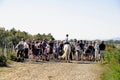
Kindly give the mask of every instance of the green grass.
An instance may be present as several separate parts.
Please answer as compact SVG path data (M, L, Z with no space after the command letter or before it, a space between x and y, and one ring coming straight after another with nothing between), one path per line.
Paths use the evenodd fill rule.
M118 65L112 64L114 65L107 65L109 66L105 67L105 70L102 76L102 80L120 80L120 65Z
M109 48L106 50L105 61L108 63L101 66L104 66L104 72L102 76L102 80L120 80L120 49L116 48Z

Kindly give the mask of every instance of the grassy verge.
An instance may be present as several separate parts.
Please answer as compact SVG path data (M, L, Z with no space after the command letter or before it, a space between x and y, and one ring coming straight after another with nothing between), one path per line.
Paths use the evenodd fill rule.
M120 80L120 65L109 65L106 67L105 68L104 72L102 76L102 80Z
M102 80L120 80L120 49L116 48L108 48L106 52L105 59L107 64L102 64L104 67L104 72L102 76Z

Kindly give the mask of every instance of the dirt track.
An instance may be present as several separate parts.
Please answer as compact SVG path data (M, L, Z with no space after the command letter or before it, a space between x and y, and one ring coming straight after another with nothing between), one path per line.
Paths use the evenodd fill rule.
M40 62L35 62L29 63L31 62L27 63L29 62L25 63L15 63L9 68L0 68L0 80L100 80L101 68L100 69L99 64L95 64L88 62L75 62L71 63L51 62L44 62L46 63Z

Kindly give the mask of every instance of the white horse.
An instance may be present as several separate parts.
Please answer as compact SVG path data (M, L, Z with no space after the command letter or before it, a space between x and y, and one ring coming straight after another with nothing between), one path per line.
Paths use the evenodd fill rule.
M64 49L64 54L61 56L59 56L60 60L61 58L64 59L65 57L66 62L70 62L70 58L71 48L70 44L65 44L64 47L63 51Z

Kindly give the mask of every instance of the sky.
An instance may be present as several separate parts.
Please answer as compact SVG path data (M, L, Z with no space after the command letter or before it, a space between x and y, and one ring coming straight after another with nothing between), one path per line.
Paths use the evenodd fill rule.
M54 37L55 39L59 39L64 40L66 34L69 34L69 39L109 39L115 37L120 37L120 0L0 0L0 27L5 27L5 29L9 30L13 28L13 27L17 30L25 31L31 34L35 34L39 33L41 34L45 33L46 34L51 33Z

